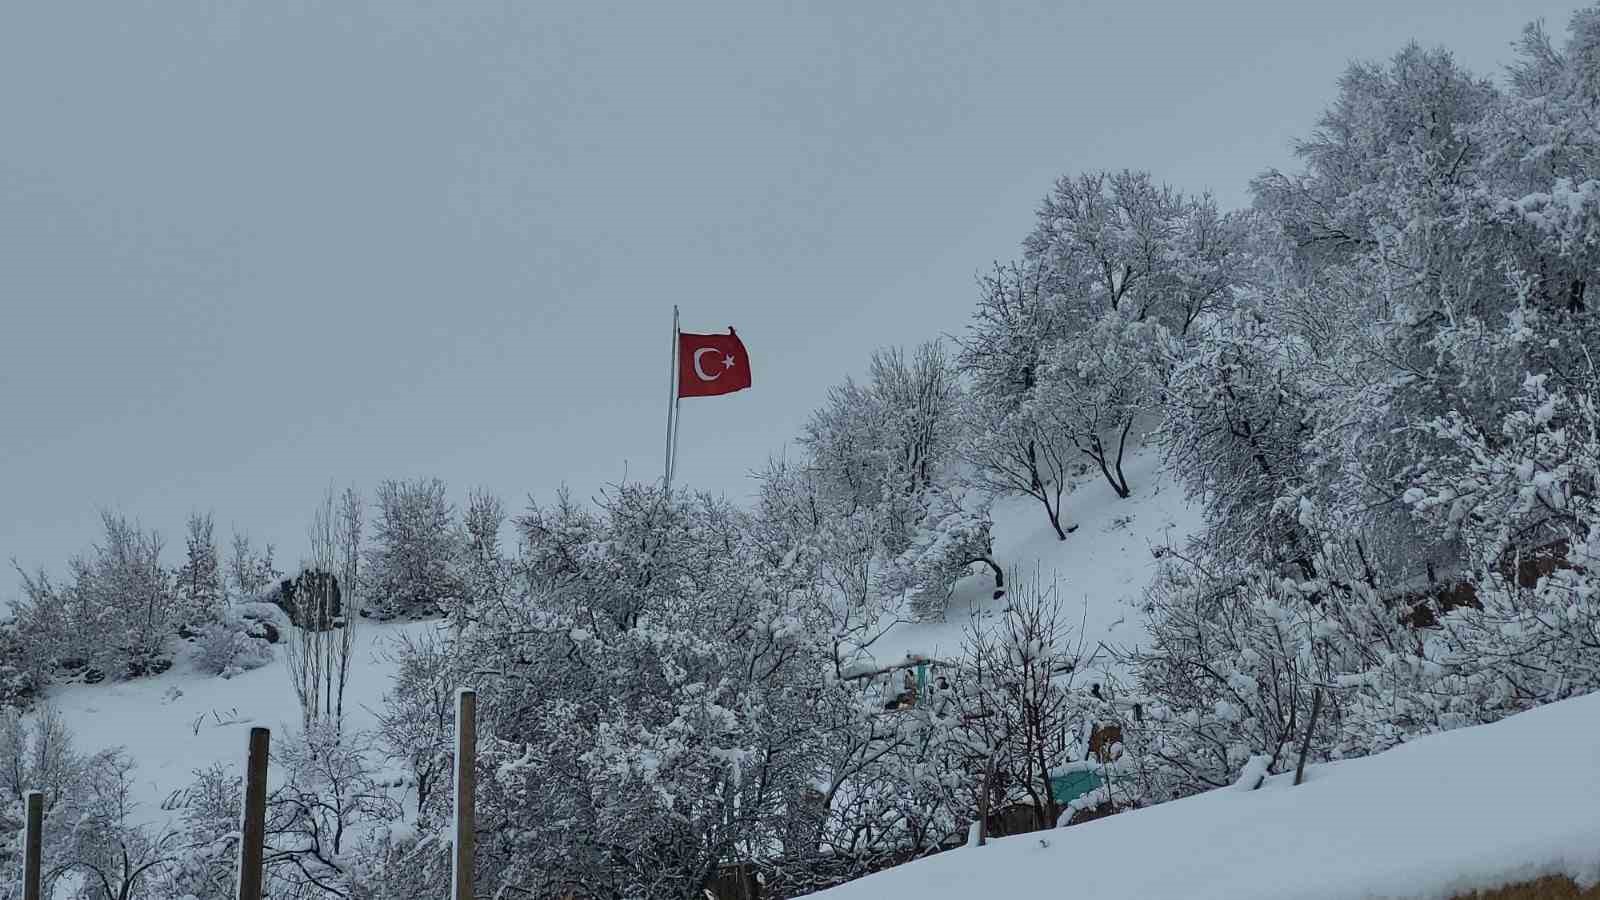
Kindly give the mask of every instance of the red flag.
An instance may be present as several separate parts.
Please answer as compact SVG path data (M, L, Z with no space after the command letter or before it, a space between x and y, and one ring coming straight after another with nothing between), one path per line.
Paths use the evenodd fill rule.
M730 326L728 335L679 333L679 366L678 397L715 396L750 388L752 381L748 356L742 342Z

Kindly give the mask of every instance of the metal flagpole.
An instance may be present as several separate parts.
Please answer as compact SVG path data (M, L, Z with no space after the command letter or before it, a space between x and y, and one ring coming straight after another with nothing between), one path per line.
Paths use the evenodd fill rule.
M670 456L668 481L669 489L672 477L675 475L680 415L681 394L676 383L681 367L675 361L674 370L675 385L673 395L673 410L672 419L673 423L671 452ZM675 305L674 324L674 342L675 354L680 345L677 309Z
M678 388L677 380L679 367L678 358L679 308L674 304L672 345L670 354L669 393L665 454L664 489L670 492L673 466L673 455L675 448L675 424Z

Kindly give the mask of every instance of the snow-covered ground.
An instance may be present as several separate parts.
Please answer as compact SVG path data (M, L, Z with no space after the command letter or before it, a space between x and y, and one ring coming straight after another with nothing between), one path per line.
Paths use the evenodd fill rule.
M194 772L221 761L243 771L250 727L268 727L275 741L300 730L300 711L279 644L272 663L226 680L194 670L186 653L180 654L173 668L161 675L128 681L62 685L50 690L48 700L70 728L77 751L87 753L121 745L137 765L133 773L137 820L152 825L182 817L182 809L166 809L172 796L194 782ZM372 728L395 669L388 652L398 633L440 627L438 622L375 624L360 622L345 708L349 723L360 731Z
M1010 586L1035 576L1047 585L1054 582L1063 603L1062 617L1072 630L1074 647L1081 638L1086 655L1102 645L1125 648L1138 644L1145 636L1141 600L1158 564L1157 548L1179 547L1201 527L1201 512L1163 472L1159 452L1152 447L1130 455L1123 468L1133 489L1130 498L1119 498L1096 469L1079 478L1063 503L1063 526L1076 525L1065 541L1059 540L1038 501L1029 497L1008 498L996 503L992 511L995 552ZM874 662L888 666L910 654L939 659L959 657L965 632L971 624L986 625L1002 613L1007 599L992 599L994 583L986 573L970 577L960 585L943 622L897 624L869 648ZM1092 667L1109 665L1107 653L1096 653Z
M957 849L822 893L825 900L969 900L973 897L1091 897L1101 900L1168 898L1235 900L1404 898L1430 900L1564 873L1585 887L1600 882L1600 693L1532 710L1493 724L1425 737L1376 756L1311 767L1302 786L1292 786L1292 775L1275 777L1255 792L1226 788L1191 798L1060 829L995 840L989 846Z

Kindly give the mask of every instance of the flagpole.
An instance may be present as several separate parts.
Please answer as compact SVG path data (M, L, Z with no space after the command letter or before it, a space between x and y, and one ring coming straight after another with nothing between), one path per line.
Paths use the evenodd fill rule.
M679 367L678 357L679 339L679 311L677 305L673 307L673 331L671 349L669 356L670 363L669 380L669 400L667 422L665 455L664 490L670 491L673 469L673 454L675 450L675 423L677 410L678 392L677 382Z
M671 451L670 456L668 481L669 489L672 477L675 475L680 417L681 393L675 383L675 388L673 394L673 411L672 418L673 422ZM679 338L677 312L675 305L674 328L674 347L678 348L681 343ZM680 372L681 365L674 365L674 373L675 379Z

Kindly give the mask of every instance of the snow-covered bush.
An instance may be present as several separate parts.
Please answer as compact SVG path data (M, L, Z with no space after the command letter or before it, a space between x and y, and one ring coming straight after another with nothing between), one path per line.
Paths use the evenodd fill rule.
M925 497L921 521L905 551L888 562L879 575L877 589L888 598L906 598L913 618L922 621L942 620L957 582L981 564L993 575L997 594L1004 588L1004 574L993 558L991 531L992 525L987 513L968 509L963 496L939 489L930 489Z
M1083 659L1082 646L1074 646L1072 630L1064 620L1057 585L1043 583L1036 572L1011 588L1004 616L995 628L969 627L959 667L948 675L951 690L947 701L936 692L928 699L935 707L948 702L946 724L961 737L950 745L968 779L963 787L969 798L960 807L968 816L984 809L992 816L1013 805L1033 810L1033 828L1051 827L1062 812L1061 800L1054 796L1050 775L1060 765L1075 760L1084 748L1078 740L1092 701L1073 684ZM986 804L976 794L981 784L990 790Z
M1557 378L1531 374L1515 407L1507 414L1498 433L1481 432L1459 416L1447 416L1425 426L1453 448L1430 461L1405 498L1423 519L1441 529L1458 533L1469 550L1466 570L1474 587L1472 604L1454 609L1442 618L1433 685L1417 700L1449 709L1461 721L1482 721L1600 688L1600 503L1595 496L1600 480L1600 414L1595 403L1600 381L1592 367Z
M268 664L273 659L273 651L268 641L254 633L260 628L256 621L245 619L230 609L221 620L202 626L195 642L194 662L196 667L205 673L229 678L246 671Z
M1122 723L1127 745L1140 774L1141 802L1158 802L1236 782L1243 767L1256 757L1266 760L1265 773L1291 770L1310 725L1309 714L1317 685L1325 678L1326 651L1318 641L1323 626L1317 602L1296 583L1263 572L1218 574L1181 559L1166 562L1147 599L1151 616L1149 646L1134 656L1141 694L1152 698L1139 721ZM1337 704L1327 704L1312 743L1319 760L1330 754Z
M48 674L47 665L40 655L25 643L15 618L0 618L0 715L7 710L27 708L43 686Z
M219 763L197 771L195 781L182 793L183 819L172 862L162 874L163 896L199 900L235 900L238 865L240 802L244 789L244 780L235 770Z
M299 898L349 896L371 880L369 869L385 826L400 817L400 805L370 763L370 741L368 736L340 730L332 719L319 719L306 731L279 742L273 756L284 781L269 793L266 820L268 870L272 896Z
M121 515L103 513L104 540L88 554L69 560L70 580L58 584L42 570L32 575L20 570L25 598L16 611L19 630L37 653L52 665L84 670L94 677L132 677L164 671L170 664L170 641L186 622L174 588L172 573L161 565L163 540L158 532L146 530Z

